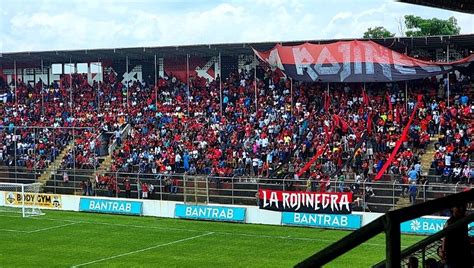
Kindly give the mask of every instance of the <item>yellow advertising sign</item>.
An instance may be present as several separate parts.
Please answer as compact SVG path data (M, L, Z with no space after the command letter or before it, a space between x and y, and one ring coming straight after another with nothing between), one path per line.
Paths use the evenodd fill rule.
M62 206L61 195L53 194L31 193L27 193L23 195L24 197L24 206L30 206L35 205L40 208L61 208ZM23 204L22 198L22 194L18 192L5 192L5 205L10 206L22 206Z

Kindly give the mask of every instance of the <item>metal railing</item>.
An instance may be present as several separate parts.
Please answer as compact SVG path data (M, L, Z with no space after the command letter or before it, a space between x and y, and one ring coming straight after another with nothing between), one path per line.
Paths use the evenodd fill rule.
M384 212L416 203L424 202L463 191L469 186L458 184L445 184L424 182L417 184L417 191L415 202L410 202L408 191L410 184L401 184L397 181L376 182L347 180L343 181L331 180L328 187L327 181L307 180L296 180L292 178L273 179L252 177L221 177L205 175L136 173L110 172L100 172L99 177L95 178L93 169L58 169L43 186L43 192L63 194L89 195L118 197L143 198L142 187L138 188L137 182L146 183L149 192L148 199L180 201L190 203L213 203L251 205L257 205L256 194L259 188L287 191L319 191L323 189L327 191L353 191L353 211ZM43 170L33 170L0 166L0 182L31 183L38 179ZM129 195L125 187L126 179L131 184Z

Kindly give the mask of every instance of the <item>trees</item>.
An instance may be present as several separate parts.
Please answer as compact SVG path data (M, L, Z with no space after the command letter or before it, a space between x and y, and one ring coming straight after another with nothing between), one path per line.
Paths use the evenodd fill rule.
M406 27L405 35L408 37L435 36L438 35L456 35L460 34L460 28L455 17L451 17L445 20L436 18L426 19L422 18L418 16L410 15L404 15L404 23ZM381 26L377 26L379 27L370 28L364 33L363 38L384 38L393 37L396 35ZM403 28L401 25L402 23L400 19L400 27ZM403 30L401 34L403 35Z
M383 38L392 37L396 34L392 33L383 27L381 26L377 26L379 27L370 28L365 32L363 37L366 38Z
M427 36L442 35L456 35L460 33L460 28L457 24L457 21L455 17L451 17L446 20L437 19L437 18L428 19L424 19L418 16L410 15L405 15L405 24L407 29L406 36L411 37Z

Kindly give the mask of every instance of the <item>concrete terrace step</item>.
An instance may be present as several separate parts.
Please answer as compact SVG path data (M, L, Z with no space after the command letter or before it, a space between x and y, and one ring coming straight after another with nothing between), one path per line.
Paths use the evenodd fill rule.
M63 159L68 152L68 151L72 149L74 145L72 141L59 153L59 154L56 158L46 169L41 175L38 179L38 182L42 183L43 185L45 184L50 180L52 175L54 175L59 168L61 164Z
M427 148L424 154L422 155L420 160L422 165L423 175L428 175L430 170L433 159L436 152L434 145L437 140L438 142L440 135L438 134L433 137L430 138L430 143Z

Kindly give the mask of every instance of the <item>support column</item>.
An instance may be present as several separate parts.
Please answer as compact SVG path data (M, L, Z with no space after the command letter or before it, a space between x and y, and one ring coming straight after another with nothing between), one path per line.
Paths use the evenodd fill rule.
M220 114L222 119L223 112L223 108L222 93L222 80L221 63L221 54L219 51L219 84L220 100Z
M293 113L293 104L294 106L293 97L293 81L291 77L290 79L290 103L291 101L290 107L290 111L292 115Z
M407 81L405 81L405 99L406 111L408 111L408 88Z
M450 77L450 72L448 72L447 75L447 107L450 107L450 79L449 75ZM448 64L450 60L449 57L449 43L447 46L447 62Z
M43 83L42 78L40 78L42 82L41 87L41 92L40 90L41 96L41 105L42 103L41 107L42 115L44 115L44 92L45 94L44 89L44 81ZM41 77L43 76L44 72L43 58L42 60L41 58Z
M154 87L155 93L154 91L155 95L155 108L157 109L158 100L157 93L157 57L155 53L154 58Z
M257 112L258 108L258 100L257 89L257 85L256 70L258 65L256 64L255 63L254 72L254 83L255 99L255 112ZM256 57L254 53L254 58L253 62L256 62Z
M18 109L18 105L17 100L18 99L17 92L17 73L16 60L14 60L14 91L15 105L16 109Z
M188 122L189 118L189 112L190 106L189 102L190 94L190 86L191 88L190 81L189 63L189 60L190 54L187 54L186 61L186 66L187 82L187 118L186 122ZM187 126L187 123L186 124Z
M99 115L100 112L100 84L98 80L97 87L97 109ZM99 67L100 62L99 58L97 61L98 66L97 67L99 73L100 65ZM90 75L90 64L88 64L88 72ZM93 85L93 80L92 83ZM104 118L103 116L102 119Z
M127 93L126 99L126 103L127 101L126 105L127 109L129 108L129 81L128 77L129 69L129 59L127 54L126 59L126 74L127 78L126 85L127 89L126 87L126 95Z

